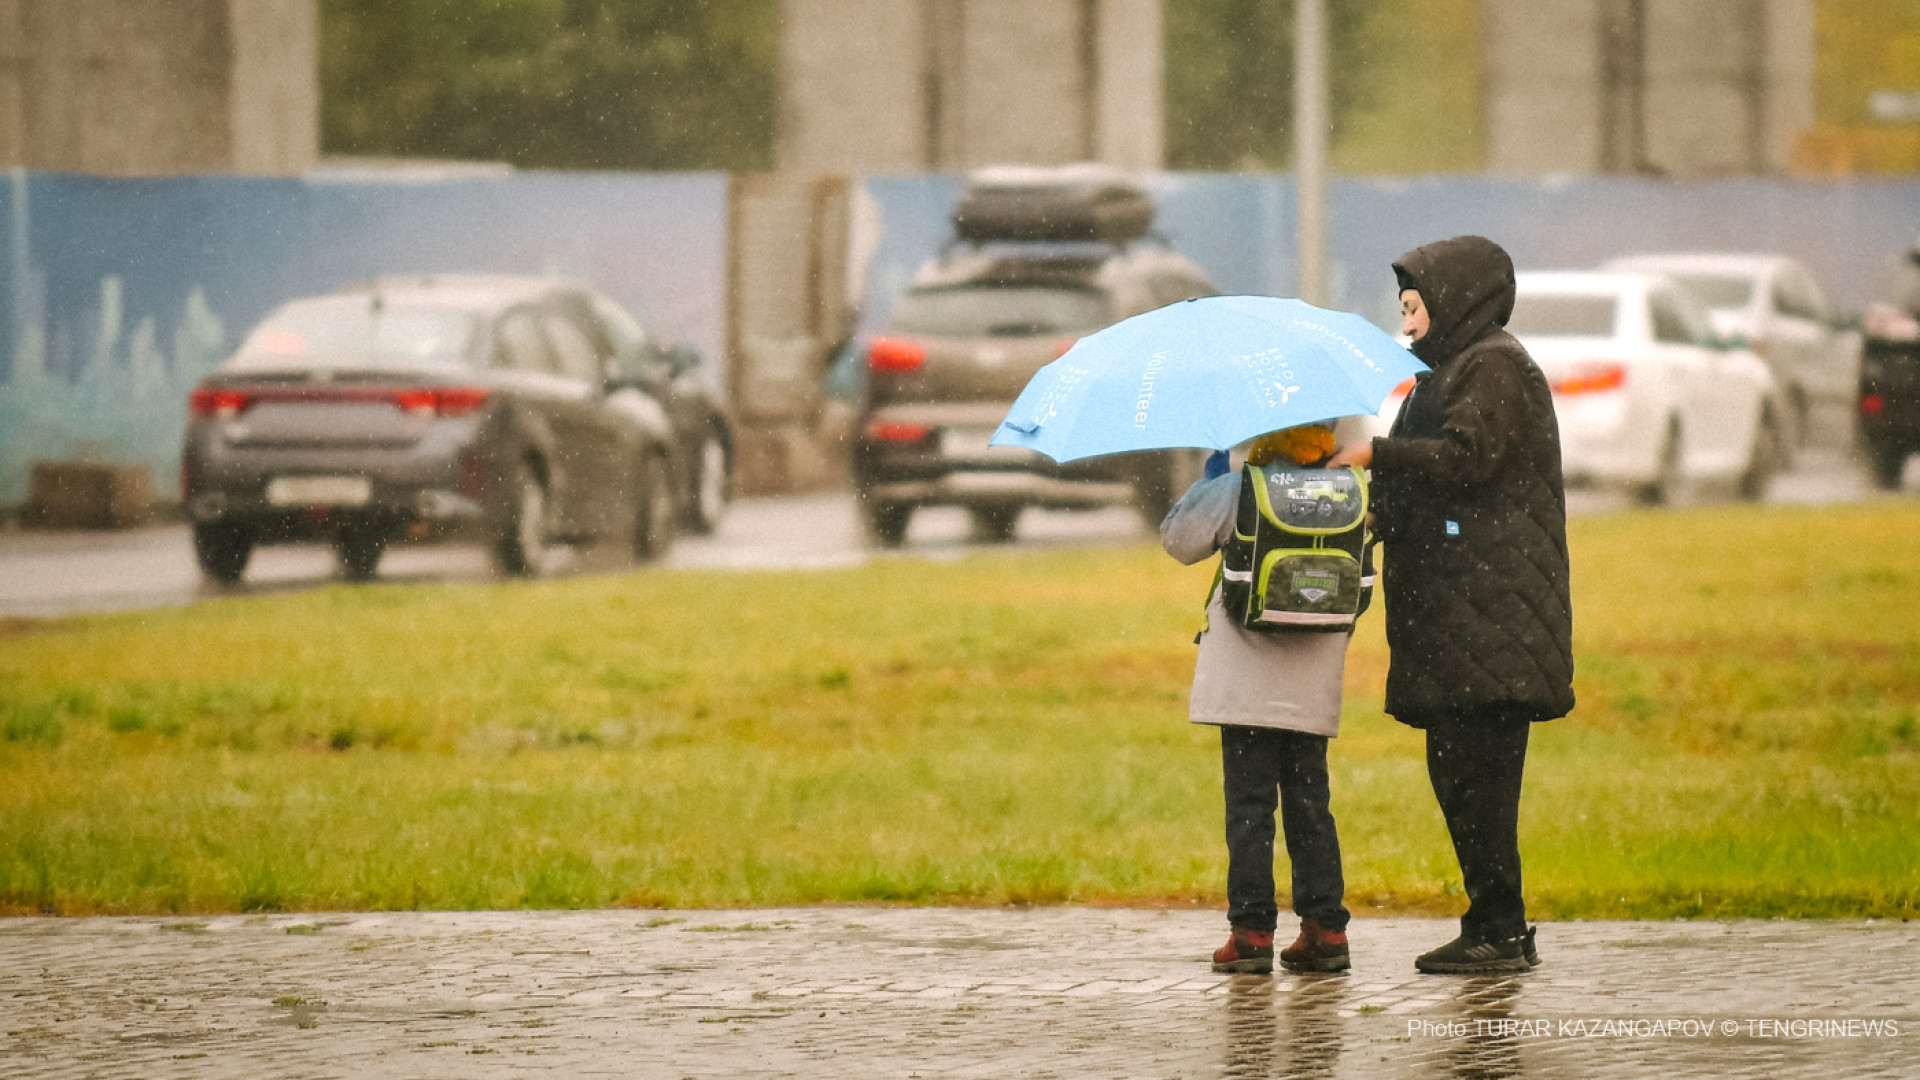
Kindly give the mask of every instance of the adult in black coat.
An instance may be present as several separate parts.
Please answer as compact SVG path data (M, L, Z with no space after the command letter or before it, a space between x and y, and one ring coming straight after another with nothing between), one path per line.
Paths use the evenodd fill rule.
M1376 533L1384 543L1383 587L1390 658L1385 711L1426 732L1430 779L1454 843L1469 903L1459 938L1415 961L1423 972L1521 971L1538 961L1522 898L1516 823L1529 725L1566 715L1573 707L1569 577L1559 436L1548 383L1522 345L1503 329L1515 301L1514 270L1508 253L1486 238L1464 236L1419 247L1394 263L1413 352L1428 364L1387 436L1343 451L1332 463L1372 467Z

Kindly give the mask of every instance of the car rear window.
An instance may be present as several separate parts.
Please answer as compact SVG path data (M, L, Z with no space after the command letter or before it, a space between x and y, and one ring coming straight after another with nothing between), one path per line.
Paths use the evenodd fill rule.
M1098 329L1112 321L1111 307L1104 291L1093 287L970 284L909 289L895 304L890 327L896 333L949 338L1056 335Z
M1506 326L1507 330L1518 337L1547 336L1607 337L1614 336L1618 302L1612 295L1522 293L1517 297L1514 311Z
M1691 294L1700 304L1708 308L1737 308L1746 306L1750 302L1756 282L1751 278L1723 275L1682 274L1670 276Z
M227 367L235 369L298 368L414 368L422 366L467 365L477 320L471 313L453 308L410 305L377 305L367 296L341 296L299 301L278 309L251 332Z

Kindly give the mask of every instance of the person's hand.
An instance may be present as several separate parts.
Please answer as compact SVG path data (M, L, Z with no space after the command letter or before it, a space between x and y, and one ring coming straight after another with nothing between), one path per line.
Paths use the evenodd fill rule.
M1230 456L1228 451L1214 451L1205 461L1203 469L1203 478L1208 480L1225 475L1231 471Z
M1327 463L1327 468L1342 468L1353 466L1365 469L1370 468L1373 457L1373 445L1371 440L1362 440L1341 448Z

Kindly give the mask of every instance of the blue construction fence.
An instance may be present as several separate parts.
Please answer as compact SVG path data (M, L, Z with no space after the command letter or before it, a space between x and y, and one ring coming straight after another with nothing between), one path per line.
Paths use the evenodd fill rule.
M379 274L442 272L559 273L586 279L636 312L663 340L692 343L717 361L727 340L728 177L717 174L513 173L485 176L359 173L282 180L220 176L136 180L13 171L0 190L0 506L23 502L33 460L85 457L150 466L160 497L172 492L188 391L276 304ZM1472 231L1498 239L1524 268L1574 268L1633 251L1699 249L1783 252L1804 260L1843 308L1856 309L1880 295L1920 231L1920 180L1802 181L1749 179L1686 183L1634 178L1511 180L1472 177L1336 178L1330 192L1333 303L1397 326L1390 261L1417 243ZM1230 292L1292 295L1294 188L1285 174L1162 174L1148 179L1161 200L1157 229ZM864 179L882 226L868 268L861 332L873 333L918 266L946 245L958 177L912 176Z

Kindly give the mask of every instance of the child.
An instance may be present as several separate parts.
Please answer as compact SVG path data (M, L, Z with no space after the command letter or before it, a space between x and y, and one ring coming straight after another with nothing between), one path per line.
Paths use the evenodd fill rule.
M1345 930L1349 919L1335 823L1329 809L1327 741L1337 733L1348 632L1250 631L1226 612L1217 586L1207 602L1207 628L1201 632L1190 706L1190 722L1220 726L1226 813L1230 939L1212 958L1215 972L1271 973L1277 910L1273 872L1274 813L1279 808L1292 872L1293 911L1302 918L1299 938L1279 956L1289 971L1343 971L1350 966ZM1191 487L1160 525L1164 549L1189 566L1221 550L1233 528L1241 480L1221 452L1208 461L1207 477ZM1330 424L1311 424L1274 432L1253 442L1248 462L1260 466L1282 459L1304 466L1320 465L1336 450ZM1371 566L1363 566L1362 610L1371 587Z

